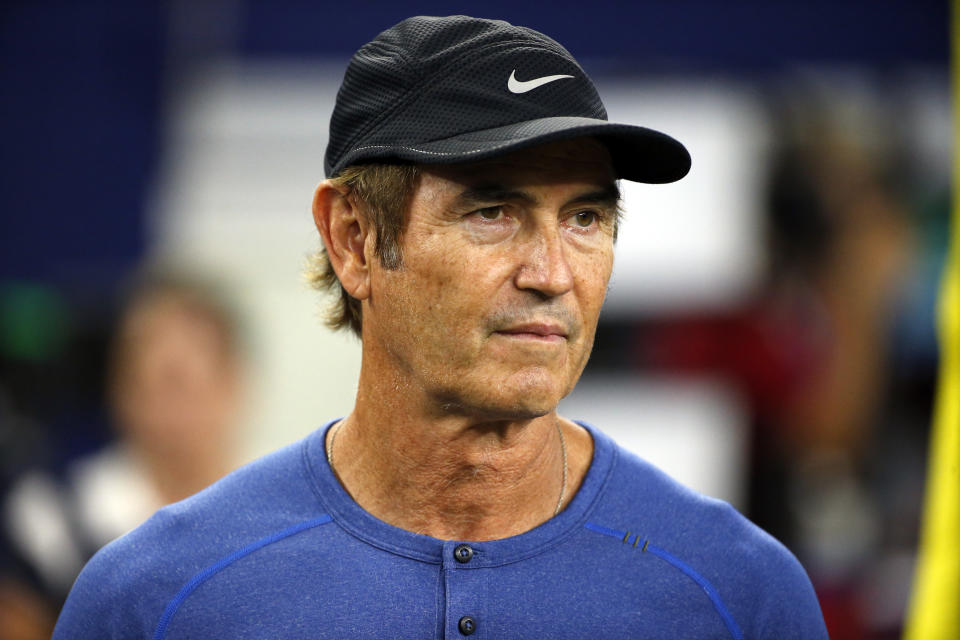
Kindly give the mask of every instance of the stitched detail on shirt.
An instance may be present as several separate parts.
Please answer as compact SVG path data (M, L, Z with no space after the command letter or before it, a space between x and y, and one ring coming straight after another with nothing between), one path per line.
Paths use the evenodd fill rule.
M699 585L710 599L715 609L723 621L731 636L735 640L743 640L742 632L716 590L710 582L690 566L675 556L663 549L651 544L649 540L645 540L640 550L655 555L683 573ZM632 533L602 526L591 522L586 522L585 528L600 534L619 539L624 543L628 544ZM637 548L638 534L633 541L632 548Z
M743 634L712 584L691 567L678 558L664 550L653 545L645 545L646 551L659 557L675 567L692 579L706 592L734 640L743 640Z
M584 525L587 529L606 535L617 538L621 538L625 532L608 528L588 521Z
M306 530L331 522L332 518L326 514L315 519L303 522L260 539L242 548L223 558L196 574L169 602L162 615L153 636L154 640L164 640L170 623L181 605L199 586L230 565L248 555L264 547Z

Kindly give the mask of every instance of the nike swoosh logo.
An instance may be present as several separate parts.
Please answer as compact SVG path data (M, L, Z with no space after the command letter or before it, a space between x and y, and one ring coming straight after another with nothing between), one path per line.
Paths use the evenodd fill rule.
M526 81L520 81L515 78L515 70L513 70L508 80L507 85L509 91L516 94L520 94L525 93L551 82L566 78L572 78L575 76L569 75L553 75L541 77Z

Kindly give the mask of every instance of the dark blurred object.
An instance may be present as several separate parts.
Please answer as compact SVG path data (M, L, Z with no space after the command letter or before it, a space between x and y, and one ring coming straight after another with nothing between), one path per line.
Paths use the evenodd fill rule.
M907 301L918 280L917 267L929 249L918 242L927 221L913 207L912 192L929 187L901 167L910 138L894 112L866 103L846 103L814 94L780 102L775 136L778 146L768 192L770 267L767 291L806 301L822 341L817 360L779 412L757 414L751 513L757 522L788 543L802 559L818 589L831 638L842 639L899 637L907 600L925 468L923 452L929 427L936 362L921 352L911 357L926 365L906 369L896 326L919 311ZM932 336L932 324L924 330Z
M38 464L58 469L68 460L101 444L106 434L106 417L103 408L106 345L111 331L113 305L101 299L67 298L58 287L35 282L9 281L0 283L0 417L0 438L3 444L0 460L0 489L27 465Z
M831 637L840 640L899 637L907 600L924 475L924 450L929 424L936 364L923 352L907 357L922 365L906 369L896 326L921 310L908 302L927 250L918 240L927 222L912 206L911 192L929 187L901 169L909 133L897 129L897 119L891 111L814 94L789 98L778 105L775 154L767 198L770 268L762 301L791 300L805 321L795 326L798 338L815 336L816 348L803 376L797 377L777 411L757 411L753 457L751 517L796 550L817 588Z

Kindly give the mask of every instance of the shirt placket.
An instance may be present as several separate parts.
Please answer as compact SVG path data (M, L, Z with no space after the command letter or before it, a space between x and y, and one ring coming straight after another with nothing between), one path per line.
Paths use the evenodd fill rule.
M443 552L443 566L445 589L444 635L447 640L454 640L468 637L472 640L489 637L484 631L485 617L485 609L483 600L482 575L486 571L478 570L478 565L483 559L483 549L474 543L458 541L445 541Z

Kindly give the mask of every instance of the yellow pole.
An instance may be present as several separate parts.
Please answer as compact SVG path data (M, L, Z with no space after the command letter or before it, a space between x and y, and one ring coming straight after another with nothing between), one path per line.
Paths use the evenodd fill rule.
M960 163L957 159L957 133L954 137L953 199L950 247L942 283L938 311L938 332L940 343L939 377L930 444L927 483L919 553L911 600L904 633L904 640L960 640L960 199L957 194L960 183ZM951 28L953 113L955 128L960 120L960 45L957 40L960 35L960 0L953 0L952 5Z

